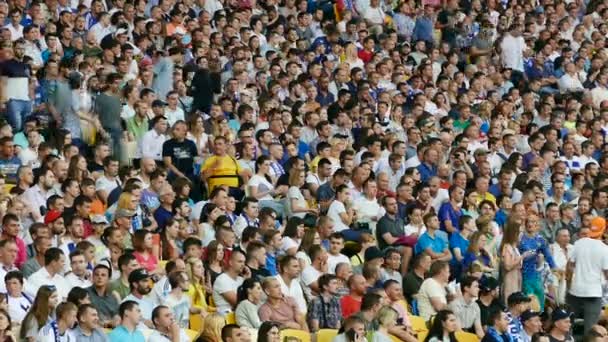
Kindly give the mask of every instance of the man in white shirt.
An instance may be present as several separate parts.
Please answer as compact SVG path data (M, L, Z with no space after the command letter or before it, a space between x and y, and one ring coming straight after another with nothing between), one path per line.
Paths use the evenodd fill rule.
M324 184L330 179L332 170L332 165L328 158L321 158L318 163L317 172L315 173L310 172L306 178L306 183L314 196L316 196L316 192L319 187Z
M233 229L236 234L238 239L240 240L244 231L246 227L250 226L259 227L259 221L258 217L259 213L259 207L258 200L253 197L246 197L243 201L243 210L241 215L237 217L233 225Z
M49 248L45 253L45 265L38 271L32 274L27 280L25 288L25 293L34 299L40 287L44 285L53 284L57 289L57 291L61 300L65 300L72 287L61 274L65 266L65 254L58 248Z
M570 288L566 300L569 306L574 312L575 317L584 316L585 333L597 322L600 316L602 308L602 284L605 278L608 278L608 247L600 239L593 239L589 237L591 230L587 227L581 227L579 234L581 238L575 242L568 264L567 275L567 279L571 279ZM605 220L603 220L604 226L602 232L605 228Z
M148 342L174 342L172 341L187 342L191 341L187 335L186 335L184 330L180 329L170 308L163 305L155 307L152 313L152 319L155 329L148 339Z
M328 272L328 254L321 246L318 245L311 247L310 252L311 264L306 267L302 270L301 279L303 283L307 287L305 290L309 296L308 297L314 296L319 294L321 289L319 287L317 281L320 276Z
M164 115L167 119L169 126L173 126L177 121L181 120L185 120L185 116L184 112L182 108L178 106L179 102L179 94L175 91L170 91L167 95L167 106L165 109Z
M330 244L327 261L327 273L335 274L335 270L337 265L344 262L346 263L350 263L350 259L345 255L341 253L341 252L344 247L344 238L342 234L338 233L333 233L329 238Z
M121 186L121 182L118 176L119 161L110 156L103 159L104 172L102 176L97 179L95 185L97 192L98 196L104 201L106 201L108 196L116 187Z
M238 250L233 250L231 254L227 269L217 277L213 285L213 298L217 309L217 313L224 316L229 312L233 311L237 304L237 288L243 283L244 278L239 275L244 271L248 273L248 270L245 266L246 257L242 251Z
M91 275L87 267L87 263L84 254L80 250L76 250L70 253L70 258L71 272L67 273L65 277L66 281L73 286L77 286L82 288L86 288L92 285L91 280L90 282Z
M125 297L122 302L129 301L134 301L139 305L141 312L141 318L142 320L138 326L143 329L147 328L153 328L152 319L152 312L156 304L147 296L151 291L150 282L151 274L150 276L144 268L140 268L135 270L130 273L128 278L131 291L130 294Z
M46 205L47 199L51 196L53 187L56 182L55 174L49 169L43 168L38 179L38 183L25 191L22 195L22 197L26 203L28 203L32 210L33 217L37 218L39 222L42 222L43 217L41 214L43 207L46 211Z
M307 313L307 303L304 297L304 293L299 281L300 275L300 264L297 258L287 255L282 258L279 262L280 273L275 277L279 282L281 286L281 290L284 296L288 296L293 298L298 306L299 311L302 313Z
M444 261L437 261L431 265L430 273L430 277L424 280L416 297L418 301L419 315L427 321L440 310L447 309L447 293L446 289L449 279L450 272L448 263Z
M11 41L15 41L23 37L23 27L20 23L22 16L21 10L17 8L13 8L9 14L10 19L10 23L3 27L6 28L11 32Z
M375 180L370 178L363 185L363 195L355 199L354 198L353 207L357 215L357 223L368 223L370 231L374 231L378 220L384 215L384 209L381 207L376 198L377 192L377 184Z
M509 32L505 35L501 44L501 58L503 67L512 69L515 71L522 73L524 72L523 54L527 47L524 39L522 36L522 28L520 24L513 24L511 27Z
M162 146L167 139L165 134L168 126L167 118L163 116L156 116L151 120L150 124L152 128L144 134L142 138L138 143L136 158L151 158L158 162L162 161Z
M18 249L17 245L14 240L7 239L0 241L0 293L7 293L4 281L5 276L9 272L18 270L15 265L15 260L17 259Z

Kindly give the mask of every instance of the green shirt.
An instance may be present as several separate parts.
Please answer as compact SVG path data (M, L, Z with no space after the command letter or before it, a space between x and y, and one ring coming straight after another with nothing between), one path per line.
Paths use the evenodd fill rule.
M140 123L137 119L137 115L136 115L128 119L127 119L127 120L126 124L128 132L133 134L135 141L140 141L143 136L149 129L148 121L147 118L143 118L143 119Z
M109 287L110 293L114 292L118 293L122 301L130 292L129 284L125 285L120 278L113 281L109 284Z

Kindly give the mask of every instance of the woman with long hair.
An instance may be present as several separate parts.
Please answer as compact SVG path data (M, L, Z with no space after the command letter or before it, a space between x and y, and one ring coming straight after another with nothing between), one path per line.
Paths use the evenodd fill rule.
M316 208L309 208L301 189L304 186L306 178L306 173L304 170L292 169L289 175L289 188L287 193L286 212L287 217L291 217L293 216L303 218L308 214L317 214L318 212Z
M186 260L186 271L190 280L189 288L187 293L190 298L191 307L190 312L192 314L198 314L203 317L207 316L207 309L208 307L206 299L206 295L211 288L205 279L205 270L202 261L197 258L191 257Z
M344 58L343 62L344 62L348 63L350 70L348 71L352 71L352 69L357 68L364 69L364 64L362 60L358 57L358 51L356 46L354 43L350 43L345 46L344 53Z
M140 266L147 270L150 273L154 273L158 270L158 266L159 262L158 258L153 252L153 247L154 241L152 232L142 229L140 229L134 233L133 238L133 246L134 252L133 254Z
M397 311L393 308L391 306L385 305L379 311L376 317L379 324L378 330L374 332L370 341L371 342L392 342L391 336L388 330L396 326L396 322L399 315Z
M436 315L429 330L428 334L424 340L424 342L457 342L455 335L455 333L458 328L457 319L453 312L449 310L440 310Z
M463 202L462 211L463 209L463 214L472 217L475 221L479 216L477 202L479 197L478 194L474 188L470 188L465 191L465 197Z
M258 331L258 337L257 342L281 342L280 335L280 324L277 322L269 321L265 321L260 327Z
M277 180L273 180L270 175L270 170L272 162L269 156L262 155L256 159L255 166L255 172L257 173L250 178L247 184L247 189L250 196L256 198L259 202L260 208L266 207L270 207L277 212L278 216L282 217L284 210L283 205L279 202L274 200L275 195L279 194L275 189L274 182Z
M205 267L207 271L207 277L212 285L218 276L223 272L224 258L224 250L225 248L222 243L221 243L216 240L214 240L208 245L207 250L206 263Z
M199 115L192 115L188 121L188 132L186 138L194 142L197 147L198 155L199 157L203 157L209 153L210 141L210 136L205 133L203 116Z
M0 309L0 342L18 342L14 335L11 329L12 323L9 315L7 311L3 309Z
M215 238L215 231L214 226L215 222L219 216L223 215L223 211L216 204L212 203L207 203L203 208L199 219L198 236L202 243L202 247L207 247Z
M224 317L216 313L213 313L206 316L203 323L203 331L200 336L197 340L197 342L213 342L222 341L222 335L221 333L222 329L226 324Z
M79 154L71 157L69 164L67 177L77 180L80 184L85 178L89 178L89 172L87 166L87 162L83 155Z
M302 238L297 252L295 256L298 260L302 270L311 264L310 253L310 248L314 245L320 245L321 241L320 237L316 229L310 228L311 229L306 229Z
M469 242L469 246L464 256L462 263L465 269L469 267L474 263L479 263L482 265L482 269L484 273L489 273L494 271L492 264L492 257L484 248L487 242L487 237L483 231L477 231L470 236Z
M283 233L283 238L282 243L281 250L288 255L295 256L297 252L305 231L304 225L304 221L300 218L294 216L288 220L287 224Z
M53 319L53 312L59 303L60 299L57 289L54 285L42 285L39 289L30 310L26 315L21 326L19 337L22 341L35 342L40 329L48 322Z
M261 304L263 291L260 282L254 278L249 278L244 281L237 291L237 300L238 304L235 311L236 321L239 326L254 329L259 329L262 324L258 315L258 311Z
M521 223L512 219L507 222L504 228L503 235L500 247L501 264L500 265L500 277L502 281L501 287L502 293L502 298L506 301L510 294L521 291L522 285L522 276L521 271L523 259L518 248L520 237Z
M177 244L177 240L179 236L179 229L180 223L172 218L170 218L167 223L161 234L161 260L176 260L179 256L179 248Z

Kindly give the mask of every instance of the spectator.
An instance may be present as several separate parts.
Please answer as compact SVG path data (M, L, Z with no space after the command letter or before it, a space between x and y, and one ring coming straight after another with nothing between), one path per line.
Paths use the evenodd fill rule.
M568 312L563 309L557 309L551 314L551 319L552 323L549 332L549 340L575 341L571 334L571 330L572 324L571 320L572 314Z
M488 319L488 328L486 333L481 341L488 342L505 342L512 341L513 337L508 330L509 326L508 314L500 310L496 310L491 313Z
M189 338L176 322L170 309L166 306L161 305L154 308L152 315L152 321L154 325L154 331L147 340L157 342L164 342L169 339L173 340L184 341L188 340Z
M511 336L514 341L521 341L523 332L523 326L520 319L521 314L525 311L530 309L530 305L531 299L522 292L514 292L508 297L507 302L508 306L507 310L508 326L508 332Z
M425 275L429 272L432 264L432 260L430 256L424 253L419 254L414 258L412 268L404 277L402 282L403 286L403 293L408 303L412 303L419 290L423 283L425 279Z
M75 338L70 330L77 321L77 308L73 303L67 302L59 304L56 309L56 320L48 323L40 329L36 340L39 341L49 342L64 339L69 340Z
M231 255L225 271L217 277L213 283L213 298L219 314L224 315L235 308L237 303L237 294L236 289L242 284L244 279L240 276L244 269L247 270L245 267L245 255L239 251L234 251Z
M520 318L522 323L523 328L521 336L524 342L531 342L533 336L538 333L542 331L542 324L539 313L531 310L527 310L521 314Z
M19 338L28 341L37 341L39 332L48 321L53 319L51 315L60 302L60 298L56 287L52 285L42 285L34 298L31 308L25 316L21 325L19 334Z
M137 328L137 326L141 319L141 313L137 303L133 301L125 301L120 304L119 311L121 324L111 331L108 336L111 342L126 341L136 341L138 342L145 341L144 336Z
M262 287L267 297L266 303L261 306L259 310L259 316L262 321L266 321L270 320L278 322L285 328L296 329L308 331L308 327L305 318L305 314L300 311L297 304L292 297L282 295L281 285L276 278L268 278L263 281Z
M317 331L320 329L340 329L340 323L341 311L340 302L337 296L337 287L338 283L335 275L323 274L317 281L319 289L319 296L312 300L308 312L308 320L310 324L311 331Z
M40 270L34 273L29 277L24 290L28 294L33 297L38 293L39 288L45 284L53 284L57 290L59 296L62 300L66 298L71 287L70 286L62 275L65 265L65 255L59 248L50 248L45 252L44 265Z
M480 309L475 299L479 294L479 283L477 279L472 277L466 277L460 282L461 294L463 295L450 302L448 306L455 314L459 322L459 326L464 330L475 334L482 339L484 335L484 332L482 326Z
M486 328L489 324L489 318L492 312L496 310L504 311L504 307L499 299L499 285L498 281L494 278L490 277L484 277L480 282L479 289L480 287L479 297L477 303L480 309L480 314L482 326L484 327L484 331L486 331Z
M430 268L429 275L430 277L424 280L416 296L420 316L426 320L427 320L438 312L446 309L448 304L446 286L447 286L450 274L449 265L444 261L435 261Z
M444 309L439 311L434 319L427 336L424 340L424 342L431 342L444 341L447 339L451 342L455 342L456 340L455 333L457 329L457 319L453 312Z

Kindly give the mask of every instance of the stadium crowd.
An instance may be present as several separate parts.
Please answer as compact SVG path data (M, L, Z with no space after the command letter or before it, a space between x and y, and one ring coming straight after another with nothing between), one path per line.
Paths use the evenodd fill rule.
M0 342L59 342L187 342L311 342L539 342L608 341L608 316L602 312L608 301L608 233L606 226L608 195L608 0L1 0L0 11Z

